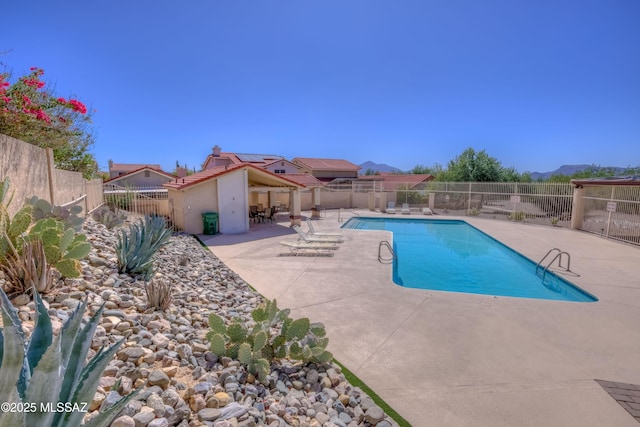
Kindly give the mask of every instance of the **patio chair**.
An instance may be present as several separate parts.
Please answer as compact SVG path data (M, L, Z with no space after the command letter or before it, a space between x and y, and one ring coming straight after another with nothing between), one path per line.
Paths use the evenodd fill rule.
M422 209L422 213L425 215L433 215L433 211L429 208L427 207L423 207Z
M258 221L259 220L258 207L257 205L251 205L249 208L249 218L254 220L254 222Z
M266 208L264 212L264 213L263 217L265 221L268 220L271 222L273 222L274 218L274 213L272 209L273 208Z
M408 203L403 203L402 206L401 210L401 214L410 214L411 212Z
M331 253L339 248L336 243L326 242L311 242L289 241L279 241L280 245L287 246L290 250L291 254L296 255L300 255L305 253L314 252L318 254L324 254L332 256L334 255Z
M313 226L312 222L310 218L306 218L306 222L308 226L309 230L306 235L320 237L325 236L338 237L342 237L342 233L330 233L316 232Z
M293 226L292 228L297 232L299 236L299 240L301 240L308 243L315 242L325 243L329 242L334 243L339 243L343 241L341 236L318 236L308 235L303 232L299 226Z
M388 214L395 214L396 212L395 206L395 202L388 202L388 205L385 211Z

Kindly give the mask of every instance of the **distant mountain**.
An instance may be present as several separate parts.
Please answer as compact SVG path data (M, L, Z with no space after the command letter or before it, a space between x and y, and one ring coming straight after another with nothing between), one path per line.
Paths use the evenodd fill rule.
M580 172L593 166L594 165L586 165L563 165L557 169L553 171L549 172L533 172L530 174L533 181L540 179L545 180L549 179L552 175L564 175L569 176L575 173ZM602 167L605 168L610 168L614 169L616 173L620 174L624 172L625 168L617 167Z
M357 166L361 167L359 174L364 175L368 169L379 172L398 173L402 172L402 170L392 166L385 164L379 164L369 161L367 161Z

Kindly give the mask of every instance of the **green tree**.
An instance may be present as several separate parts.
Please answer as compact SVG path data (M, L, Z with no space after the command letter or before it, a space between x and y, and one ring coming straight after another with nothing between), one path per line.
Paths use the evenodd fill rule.
M0 133L16 138L43 148L52 148L56 167L67 170L82 172L85 178L94 178L97 173L97 164L89 149L94 143L95 137L91 128L91 118L85 105L76 99L66 99L55 95L51 89L46 88L41 78L44 72L41 68L32 67L29 73L10 83L9 73L0 73Z
M408 172L411 174L432 174L432 169L426 166L424 166L420 164L418 164Z
M502 168L498 160L488 155L485 150L477 152L472 148L467 148L457 157L449 162L446 174L450 181L496 182L501 180L501 176Z

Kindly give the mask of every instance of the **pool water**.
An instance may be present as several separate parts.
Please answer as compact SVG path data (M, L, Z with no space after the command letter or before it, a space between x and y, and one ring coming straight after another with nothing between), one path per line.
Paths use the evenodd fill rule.
M541 275L536 274L536 263L499 242L466 222L458 220L371 218L359 217L350 219L342 228L374 230L385 230L393 232L393 247L397 257L393 267L393 280L398 285L412 288L529 298L583 302L594 302L596 298L551 271L546 272L544 284Z

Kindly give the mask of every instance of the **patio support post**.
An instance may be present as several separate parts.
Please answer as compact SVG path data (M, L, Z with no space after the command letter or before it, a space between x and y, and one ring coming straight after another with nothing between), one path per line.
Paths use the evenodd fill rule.
M300 226L301 224L301 197L299 189L291 189L290 195L291 203L290 201L291 210L290 214L291 226L295 225Z
M571 229L581 229L583 224L584 210L584 197L585 191L582 186L574 187L573 195L573 199L571 217Z
M259 201L259 194L257 191L253 191L249 190L249 205L258 205Z
M268 206L271 207L276 206L278 201L277 197L278 193L277 191L270 190L268 193Z
M312 218L316 219L319 218L320 214L320 188L313 188L312 191Z

